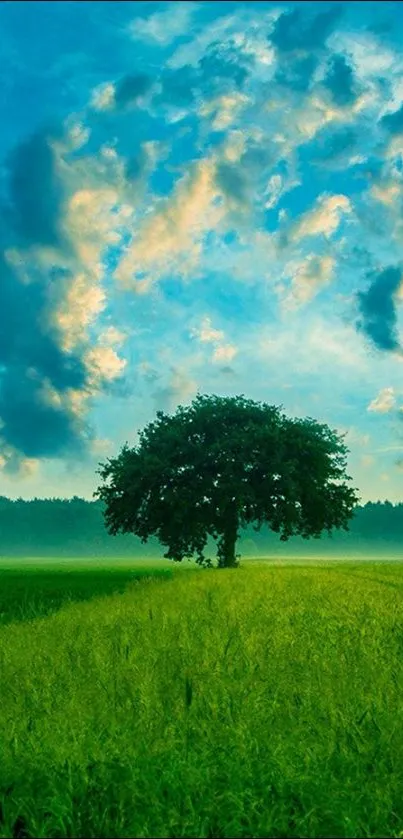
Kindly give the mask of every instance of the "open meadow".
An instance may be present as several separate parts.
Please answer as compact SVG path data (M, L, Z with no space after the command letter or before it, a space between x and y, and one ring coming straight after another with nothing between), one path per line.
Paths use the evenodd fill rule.
M220 570L151 563L90 563L1 562L0 574L0 837L399 837L403 832L403 565L396 563L327 563L246 562L238 569Z

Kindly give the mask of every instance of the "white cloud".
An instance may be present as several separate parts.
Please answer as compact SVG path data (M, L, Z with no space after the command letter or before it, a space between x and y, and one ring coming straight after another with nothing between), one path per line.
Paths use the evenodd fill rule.
M401 186L395 183L390 183L386 185L374 185L370 190L370 194L378 201L388 207L394 207L402 192Z
M330 369L333 376L361 376L368 366L368 361L365 349L354 328L341 325L335 321L329 322L317 316L316 317L292 319L287 327L274 333L272 328L265 329L258 338L253 335L253 345L257 345L259 357L282 370L291 370L293 375L302 372L312 375L323 374L328 378Z
M268 42L267 35L281 13L281 9L259 10L258 16L255 9L249 11L245 6L237 9L235 13L220 17L205 25L197 33L192 40L180 45L168 62L168 66L176 69L188 65L196 66L211 45L217 43L224 47L230 40L234 43L240 55L251 56L256 63L259 75L267 68L271 71L272 65L274 65L275 52Z
M329 47L336 52L344 52L347 56L351 56L355 74L359 81L366 82L370 79L378 77L392 72L397 73L402 69L403 64L401 55L393 50L369 31L356 30L348 32L341 30L334 32L328 40Z
M211 320L209 317L205 317L202 322L199 328L193 328L190 333L193 337L197 337L201 342L208 343L210 342L215 343L220 341L224 339L224 332L220 330L217 330L212 327Z
M215 349L212 356L212 361L216 363L221 363L230 362L238 352L237 348L230 344L225 344L225 331L213 329L210 317L204 317L199 327L194 328L190 331L190 335L197 338L202 343L211 343L216 345Z
M66 134L64 141L66 151L75 151L83 147L88 142L91 132L90 127L81 122L67 120L66 129Z
M90 102L90 106L95 110L102 111L112 110L115 105L115 87L113 83L109 82L101 85L94 89Z
M161 46L166 46L173 42L177 37L181 36L190 29L193 14L197 8L197 4L189 2L183 2L179 3L168 3L163 11L156 12L145 18L138 16L129 24L129 31L133 40L155 43Z
M13 481L27 480L37 475L40 463L39 459L23 457L13 447L3 443L0 437L1 452L0 455L0 470L9 478Z
M55 290L59 299L56 305L54 299L50 298L51 307L50 316L63 335L63 346L67 349L71 349L84 339L88 326L93 323L105 306L106 298L101 283L104 271L102 257L106 248L120 241L120 227L126 222L130 208L125 205L119 205L119 193L117 189L107 188L90 189L82 188L73 193L67 203L63 224L65 232L75 249L74 276L65 283L65 293L61 295L62 281Z
M116 279L125 286L141 292L147 290L153 281L164 275L174 272L183 276L187 276L198 268L203 248L202 240L207 230L216 227L225 210L214 201L219 193L214 180L215 165L213 160L205 158L201 160L177 182L173 195L159 204L154 212L150 213L140 227L132 242L126 249L115 273Z
M322 257L314 254L310 254L301 260L290 263L286 268L285 275L291 277L291 290L284 300L284 305L288 308L292 308L309 301L319 292L321 288L329 283L333 276L335 265L335 259L330 256L326 256Z
M100 334L99 339L100 343L110 345L120 345L127 339L127 335L121 331L112 326L113 327L109 327Z
M264 194L267 198L265 205L265 208L269 209L275 207L279 200L282 194L283 188L283 179L279 174L271 176L269 180Z
M120 376L126 365L126 360L118 357L114 349L109 346L96 346L89 349L85 354L86 367L90 377L90 384L98 386L103 382L112 380Z
M220 18L205 26L192 40L180 45L167 62L169 67L176 69L180 68L186 65L196 66L203 56L210 45L217 40L223 45L233 32L238 30L239 23L237 15L229 15Z
M352 208L350 201L345 195L332 195L322 194L317 200L315 207L298 218L292 228L291 236L294 241L298 241L308 236L324 235L328 238L336 231L339 226L343 213L350 213Z
M211 125L212 130L217 131L222 131L226 129L238 118L239 114L251 100L245 95L236 91L233 93L221 96L208 102L203 103L199 112L201 117L213 117Z
M392 410L396 403L396 399L394 389L393 387L386 387L381 390L376 397L372 400L368 406L367 410L371 412L382 413L387 413Z
M213 354L213 361L218 363L229 362L236 356L238 352L237 348L232 345L224 345L216 348Z

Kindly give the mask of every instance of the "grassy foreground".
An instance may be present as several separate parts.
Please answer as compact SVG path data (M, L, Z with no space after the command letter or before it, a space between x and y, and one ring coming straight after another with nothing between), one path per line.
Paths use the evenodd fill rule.
M53 615L37 606L12 612L11 571L0 570L0 588L9 613L0 631L0 837L381 837L403 836L403 565L323 565L319 566L251 565L228 571L206 570L143 578L141 582L125 582L114 595L96 570L91 572L96 597L62 605ZM52 589L67 585L60 570ZM40 588L42 571L28 584Z

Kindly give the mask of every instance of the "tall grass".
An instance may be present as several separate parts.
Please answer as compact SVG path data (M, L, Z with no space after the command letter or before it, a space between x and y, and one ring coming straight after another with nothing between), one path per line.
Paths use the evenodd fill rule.
M71 837L314 837L399 836L403 828L403 569L399 566L352 566L314 567L256 566L225 571L197 571L161 581L150 578L131 585L122 593L64 606L57 614L3 626L0 631L0 836Z
M0 564L0 626L17 621L25 621L54 613L67 604L92 599L97 596L106 596L116 592L123 592L132 581L156 575L160 578L172 577L175 568L168 562L150 563L146 562L132 563L117 560L112 566L94 561L80 562L75 560L60 562L49 562L39 563L10 560Z

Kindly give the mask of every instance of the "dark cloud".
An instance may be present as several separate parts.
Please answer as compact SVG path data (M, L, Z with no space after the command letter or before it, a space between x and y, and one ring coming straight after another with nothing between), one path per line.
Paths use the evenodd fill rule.
M318 65L319 61L316 55L312 53L311 54L291 61L289 60L283 62L275 75L275 80L278 84L290 87L296 91L303 93L308 90L312 77Z
M264 182L269 168L273 162L275 152L269 141L263 146L254 141L250 141L246 149L239 160L235 163L224 161L219 162L216 169L216 182L218 186L227 197L237 202L239 207L245 207L250 205L253 195L260 184Z
M346 127L341 128L335 131L332 127L327 126L317 134L313 142L309 143L307 147L308 148L310 160L322 164L334 163L345 158L357 145L358 140L357 133L352 128Z
M128 75L119 80L116 84L115 89L115 103L117 108L123 108L132 106L137 104L138 100L148 92L152 85L152 79L144 74L136 74L134 75Z
M204 93L223 92L228 86L232 89L233 85L240 89L244 86L254 62L253 58L242 53L239 48L231 40L224 43L216 42L211 44L198 64L199 78L199 85Z
M126 177L129 182L137 182L142 176L146 168L148 161L148 156L141 146L138 153L129 157L126 161L125 170Z
M397 333L396 294L401 284L402 270L397 267L389 267L377 275L366 292L358 292L357 296L362 319L357 324L357 328L365 333L380 351L391 352L401 349Z
M354 74L352 68L343 55L334 55L331 59L327 73L324 80L325 87L329 90L336 105L341 106L346 106L352 104L356 97L356 88Z
M158 103L172 105L178 107L185 107L191 105L195 98L195 91L198 90L200 82L197 70L189 65L187 65L176 70L167 69L164 73L161 79L162 89L162 93L156 100Z
M3 212L3 217L9 224L19 242L27 246L34 244L59 247L63 245L63 238L60 231L60 210L63 199L63 189L56 171L55 156L48 133L38 133L17 147L10 156L8 161L9 185L9 200Z
M0 310L3 314L0 319L0 416L2 423L0 434L4 442L28 457L52 456L79 449L81 445L81 431L76 418L68 409L47 403L43 393L43 386L48 383L61 394L69 388L80 389L85 386L86 372L83 362L79 356L62 350L51 327L46 328L46 282L38 280L28 284L22 282L0 254Z
M244 205L247 201L249 192L248 185L248 181L238 164L222 162L217 165L216 174L216 181L217 185L224 193L227 197L233 199L239 203Z
M390 114L386 114L380 121L382 126L393 135L403 132L403 104L399 110L395 111Z
M332 31L341 13L341 8L334 8L319 14L313 18L306 13L306 8L302 10L297 8L290 12L283 13L278 19L269 40L276 46L280 54L280 64L275 76L275 80L278 84L286 86L300 93L304 93L308 90L319 61L326 39Z
M168 106L184 109L189 108L202 96L214 96L235 88L242 89L246 82L254 63L253 56L245 55L233 41L229 40L224 43L217 41L210 44L196 66L186 65L176 69L164 68L158 79L162 89L154 94L153 105L157 108ZM116 94L116 102L118 98L118 88Z
M1 380L0 415L4 424L0 432L7 443L28 457L56 457L74 452L79 453L84 447L82 428L77 419L71 412L45 402L40 388L41 380L31 379L26 369L13 366Z
M8 187L0 213L1 220L0 241L0 439L9 460L8 469L16 469L21 457L56 457L84 454L90 437L90 431L75 411L67 391L90 392L92 387L85 360L86 342L71 351L64 349L62 332L57 328L55 311L76 275L74 243L66 240L61 231L65 200L67 196L59 177L58 168L49 133L36 134L17 147L7 162ZM40 261L36 249L52 247L46 258Z
M339 6L320 13L310 20L306 13L306 8L302 9L298 8L290 12L285 12L278 18L270 39L280 52L286 53L298 50L310 51L323 47L326 40L333 30L342 13L342 8Z

